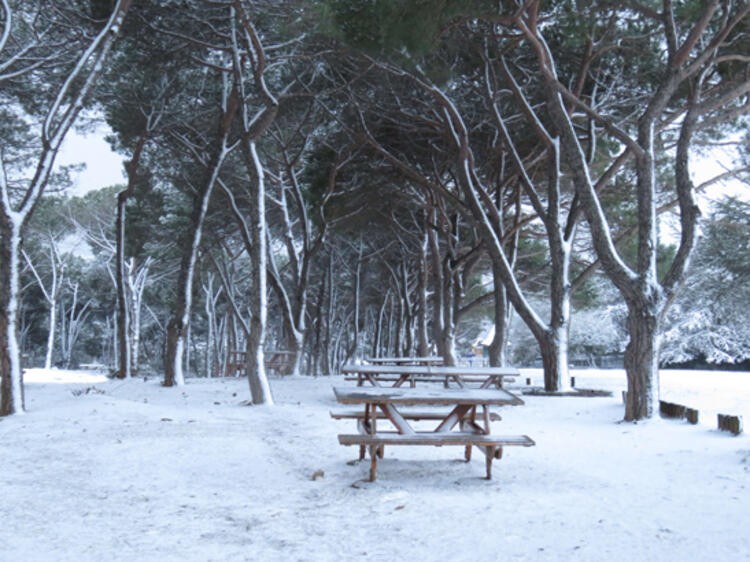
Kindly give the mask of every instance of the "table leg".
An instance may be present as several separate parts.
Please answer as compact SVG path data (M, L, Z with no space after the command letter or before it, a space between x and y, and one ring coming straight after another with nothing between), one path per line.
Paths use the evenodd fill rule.
M378 446L372 445L370 448L370 459L371 457L369 480L372 482L376 480L377 461L378 453Z
M400 375L393 385L393 387L400 387L404 384L403 383L408 381L410 376L406 375ZM413 387L413 382L411 386Z
M486 446L486 479L489 480L492 478L492 462L495 457L495 446Z
M451 431L454 426L466 417L466 415L473 406L468 405L457 405L438 426L435 430L435 432L442 432Z
M394 405L390 403L383 403L378 405L400 434L414 434L415 432L406 419L405 419ZM375 407L373 404L373 410Z

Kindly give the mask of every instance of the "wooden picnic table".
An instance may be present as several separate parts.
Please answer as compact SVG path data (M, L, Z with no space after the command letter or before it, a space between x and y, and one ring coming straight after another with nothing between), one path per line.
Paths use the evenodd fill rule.
M516 368L500 367L493 367L410 365L374 365L348 364L343 366L341 370L343 374L348 374L356 377L358 387L367 382L374 386L382 386L382 383L390 383L395 387L400 387L406 383L415 388L417 382L442 382L447 388L452 382L462 388L472 385L477 385L481 388L488 388L492 386L502 389L504 381L511 381L520 374Z
M531 446L535 443L526 435L491 435L489 406L522 405L522 399L503 389L426 388L334 387L334 393L338 402L347 405L356 405L362 407L360 413L348 416L331 414L334 418L354 417L357 421L358 434L339 434L338 439L341 445L360 445L360 460L365 459L365 451L369 450L370 460L370 482L376 479L377 459L382 458L385 445L460 445L465 447L465 460L470 461L472 447L476 446L485 454L487 479L491 478L492 460L501 458L503 446ZM409 411L410 406L449 406L448 410L432 415ZM437 422L433 430L427 431L415 429L412 424L413 420L425 420ZM385 431L378 427L378 420L391 423Z

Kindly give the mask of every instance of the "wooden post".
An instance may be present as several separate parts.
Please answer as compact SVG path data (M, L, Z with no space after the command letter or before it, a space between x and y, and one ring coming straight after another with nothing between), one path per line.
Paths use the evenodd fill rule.
M664 401L659 402L660 409L660 413L662 417L682 419L686 416L686 407L682 405L668 402Z
M742 416L737 416L721 414L718 414L718 429L724 431L728 431L735 435L738 435L743 432Z

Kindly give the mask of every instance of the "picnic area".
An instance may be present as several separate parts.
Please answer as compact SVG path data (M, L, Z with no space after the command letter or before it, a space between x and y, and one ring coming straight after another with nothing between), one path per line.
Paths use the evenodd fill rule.
M0 531L3 558L10 560L303 560L307 561L424 559L445 560L625 560L683 559L688 560L741 560L750 557L750 539L745 529L750 501L750 444L746 432L736 437L716 430L714 414L722 408L746 414L750 399L750 378L747 373L662 372L663 398L696 406L702 411L699 425L658 418L637 425L621 423L623 371L574 370L578 386L612 390L613 397L542 397L521 395L525 405L497 408L501 421L491 421L493 432L529 434L536 446L509 448L494 466L492 479L487 481L481 455L465 463L461 447L386 447L376 482L368 482L369 459L359 462L357 447L341 447L336 434L353 431L355 421L331 419L329 411L339 409L332 387L366 390L341 376L271 378L276 405L270 409L245 406L245 378L192 379L178 392L162 387L158 379L113 380L88 372L30 370L27 374L28 414L1 420L5 525ZM505 390L518 392L529 376L538 385L541 371L521 369L522 377Z

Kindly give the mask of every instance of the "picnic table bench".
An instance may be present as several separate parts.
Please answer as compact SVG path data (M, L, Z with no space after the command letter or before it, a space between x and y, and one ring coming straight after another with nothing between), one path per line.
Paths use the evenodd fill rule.
M534 446L533 440L524 435L492 435L490 425L491 418L489 406L521 405L524 401L503 389L478 389L450 388L446 389L362 387L350 388L334 387L334 394L340 404L365 406L360 415L346 412L330 414L337 419L357 419L358 434L339 434L338 439L341 445L360 445L360 460L364 459L367 450L370 456L370 481L376 480L377 459L383 457L385 445L429 445L433 446L458 445L465 447L465 460L470 461L472 447L477 446L486 456L486 479L491 479L492 460L502 458L503 446ZM437 426L431 431L416 430L409 422L417 420L438 421ZM441 410L408 410L409 406L449 406ZM391 428L383 431L378 428L378 420L390 422Z
M370 364L377 365L429 365L438 366L443 365L444 361L442 357L436 356L427 356L423 357L391 357L365 358L365 361Z
M284 350L264 350L264 365L267 370L276 374L282 374L288 371L294 358L294 353ZM228 351L224 376L239 376L246 374L247 360L247 352L243 351Z
M375 386L381 386L381 383L389 383L394 387L400 387L406 383L413 387L419 382L441 382L447 387L454 384L462 388L472 385L477 385L481 388L488 388L492 386L502 388L504 382L511 382L520 374L516 368L500 367L444 366L418 365L375 365L347 364L342 367L341 372L345 375L350 375L352 379L356 379L358 386L362 386L367 382Z

